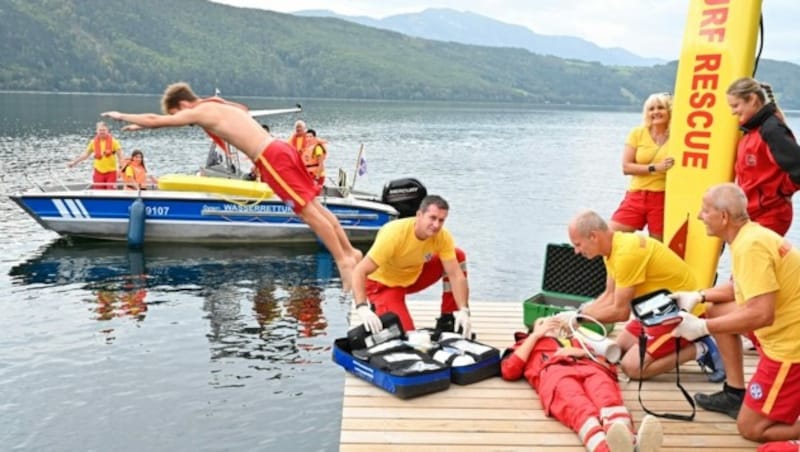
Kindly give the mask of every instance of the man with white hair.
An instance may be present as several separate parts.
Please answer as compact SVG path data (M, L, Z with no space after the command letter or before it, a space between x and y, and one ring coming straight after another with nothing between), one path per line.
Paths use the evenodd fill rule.
M690 340L711 333L719 345L727 375L722 391L712 394L696 394L695 399L705 409L724 413L736 419L739 432L746 439L767 443L760 450L798 450L797 440L800 436L800 346L797 334L800 329L800 251L778 234L750 220L747 211L747 198L739 186L731 182L710 187L704 196L698 217L705 225L707 234L724 240L730 247L732 267L732 281L713 288L699 291L673 294L682 308L690 311L697 302L708 302L707 319L700 319L686 312L681 313L683 320L672 333ZM759 348L759 360L756 370L745 390L741 333L749 334Z

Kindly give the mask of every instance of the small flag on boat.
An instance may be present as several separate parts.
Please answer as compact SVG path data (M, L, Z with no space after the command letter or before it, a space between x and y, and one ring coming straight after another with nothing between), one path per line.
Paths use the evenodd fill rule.
M359 159L358 168L358 174L359 176L363 176L366 174L367 170L367 164L364 153L362 152Z

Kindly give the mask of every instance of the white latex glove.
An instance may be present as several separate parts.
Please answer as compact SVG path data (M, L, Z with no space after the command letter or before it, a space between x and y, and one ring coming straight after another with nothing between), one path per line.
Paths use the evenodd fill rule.
M369 304L361 304L356 310L365 328L369 333L373 334L378 332L383 329L382 321L370 308Z
M706 319L701 319L685 311L678 312L682 320L673 330L671 335L674 337L682 337L688 340L693 341L699 338L710 334L708 328Z
M680 309L691 312L698 303L702 301L702 296L699 291L679 291L669 295L670 298L676 301Z
M462 328L462 335L464 338L471 339L471 327L470 312L468 308L461 308L453 313L454 317L454 327L457 332L459 328Z

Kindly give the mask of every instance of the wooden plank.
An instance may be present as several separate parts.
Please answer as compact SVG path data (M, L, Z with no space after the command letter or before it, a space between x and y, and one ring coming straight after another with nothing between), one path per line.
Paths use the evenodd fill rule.
M523 446L479 445L434 445L370 444L347 444L342 447L341 451L346 452L576 452L586 450L575 446L547 446L543 445ZM716 452L751 452L755 449L751 446L746 447L721 447L710 449ZM660 452L687 452L686 448L678 447L662 447Z
M403 401L366 382L347 374L345 380L340 443L341 451L459 451L545 451L560 452L584 450L575 433L544 413L537 395L525 381L509 382L496 378L465 386L453 385L446 391ZM663 451L709 450L718 451L752 451L756 445L739 437L734 420L720 414L698 409L694 423L661 419L665 434ZM480 341L502 349L512 344L514 331L522 331L522 302L471 302L473 325ZM686 413L691 409L675 385L676 374L671 372L643 383L642 398L650 410ZM696 363L690 362L681 366L681 382L690 393L719 391L721 385L708 383ZM439 312L439 301L409 301L409 307L419 327L432 327ZM637 424L645 414L638 402L638 381L622 381L620 386L625 403ZM758 357L753 353L746 353L744 362L747 377L754 371ZM617 324L614 333L622 332L623 324ZM357 323L357 316L351 312L351 324Z

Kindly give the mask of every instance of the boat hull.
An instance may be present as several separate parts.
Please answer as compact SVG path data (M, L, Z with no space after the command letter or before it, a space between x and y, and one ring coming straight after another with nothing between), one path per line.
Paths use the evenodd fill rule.
M316 234L277 197L263 199L234 197L215 194L154 190L140 192L145 205L145 242L238 243L312 243L317 241ZM45 228L66 236L122 241L127 240L130 204L140 195L132 191L106 190L64 190L30 192L10 197ZM322 196L318 198L338 219L351 241L355 243L367 243L373 240L382 225L397 217L397 212L390 206L377 202L349 197Z

